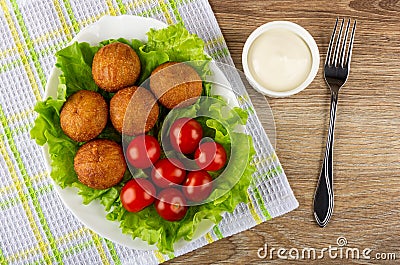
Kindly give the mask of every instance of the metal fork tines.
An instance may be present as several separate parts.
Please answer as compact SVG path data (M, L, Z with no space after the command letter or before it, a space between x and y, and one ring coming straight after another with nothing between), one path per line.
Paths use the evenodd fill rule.
M334 202L333 191L333 154L334 132L336 114L336 110L338 99L338 93L340 89L345 83L347 81L350 70L350 65L356 26L356 21L354 21L351 32L351 36L348 41L348 37L350 28L350 18L347 23L344 34L343 33L343 29L345 22L344 18L341 23L339 31L337 33L337 28L339 19L337 19L335 25L329 44L324 67L324 77L326 82L330 89L331 93L330 121L325 154L317 187L314 197L314 215L317 222L321 227L326 226L332 215Z
M347 79L350 69L350 65L353 46L354 40L354 35L356 27L356 21L354 21L350 39L348 42L348 36L350 24L350 19L348 20L343 38L342 35L344 23L344 19L342 20L339 31L337 34L336 40L335 42L335 37L338 24L338 20L337 18L335 25L330 41L325 62L324 69L324 77L330 89L337 93L339 89L343 86ZM346 47L347 49L347 55L346 52Z

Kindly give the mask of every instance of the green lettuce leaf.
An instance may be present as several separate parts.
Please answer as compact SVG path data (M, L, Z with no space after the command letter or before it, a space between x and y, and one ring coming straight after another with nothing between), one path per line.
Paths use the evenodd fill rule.
M147 33L148 39L147 45L145 46L144 51L148 52L153 51L162 51L168 54L170 61L184 62L187 61L197 61L201 60L205 61L209 61L211 59L204 52L204 41L195 34L189 33L184 26L183 23L178 23L180 24L172 25L163 29L158 30L152 29Z
M59 185L63 188L77 181L77 176L73 168L73 158L78 148L79 144L73 141L63 133L60 124L60 111L64 102L65 101L49 98L44 101L37 103L34 109L39 115L36 119L34 127L31 129L30 134L31 138L36 140L37 145L43 145L47 143L49 152L52 170L51 172L51 176L55 181Z
M92 71L91 67L94 55L98 51L99 47L97 46L91 46L87 43L80 43L76 42L71 45L61 50L56 53L56 66L63 72L59 78L60 84L58 91L58 99L64 100L73 93L83 89L87 90L98 91L98 87L95 83L92 77Z
M97 138L104 139L109 139L114 141L118 143L121 143L122 141L122 137L121 133L116 130L113 126L110 120L107 124L106 126Z
M139 47L136 51L138 55L141 60L141 76L139 80L139 84L141 84L147 80L151 74L152 71L158 66L163 63L167 62L171 59L170 58L165 52L161 51L149 51L147 52L143 50L145 46L141 46L143 47Z
M123 178L120 183L110 188L101 190L91 188L79 182L79 181L72 183L71 187L72 186L78 189L78 193L83 199L83 204L87 205L95 199L99 199L101 204L104 205L106 212L110 211L114 204L119 202L119 198L120 192L125 183L131 179L132 179L132 175L130 171L126 170Z

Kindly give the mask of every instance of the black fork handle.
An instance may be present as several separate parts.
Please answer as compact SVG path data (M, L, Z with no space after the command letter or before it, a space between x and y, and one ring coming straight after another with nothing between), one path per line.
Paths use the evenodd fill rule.
M325 227L329 221L332 215L334 204L333 179L333 155L334 133L338 95L337 91L331 93L330 120L325 155L323 162L320 176L318 182L317 188L315 192L314 199L314 216L317 222L320 227Z

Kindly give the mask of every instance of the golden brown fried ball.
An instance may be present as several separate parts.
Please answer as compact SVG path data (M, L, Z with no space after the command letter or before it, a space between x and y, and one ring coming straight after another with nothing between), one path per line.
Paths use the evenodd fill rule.
M116 43L109 44L103 47L95 54L92 65L92 73L95 83L104 90L110 92L115 92L125 87L133 85L137 80L140 74L141 66L139 58L135 51L128 45L123 43L115 42Z
M103 97L97 92L86 90L80 90L69 97L62 108L60 116L60 121L61 127L65 134L73 140L79 142L84 142L93 139L99 135L105 127L108 119L108 107Z
M188 106L194 103L202 93L202 81L195 69L185 63L167 62L157 67L152 73L150 79L150 87L152 91L161 104L170 109L171 109L180 104L179 107L183 107Z
M157 102L153 94L145 88L133 86L118 91L112 98L110 102L110 117L113 125L118 131L128 135L136 135L145 133L152 129L158 119L159 109Z
M86 143L80 147L74 159L74 168L78 176L80 182L94 189L106 189L116 185L121 181L127 168L122 148L119 144L113 141L105 139L97 139Z

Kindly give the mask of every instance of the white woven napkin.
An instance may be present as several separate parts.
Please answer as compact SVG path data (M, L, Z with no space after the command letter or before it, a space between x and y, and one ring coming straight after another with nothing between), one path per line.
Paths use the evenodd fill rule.
M269 141L256 116L251 116L247 131L254 136L257 154L254 160L258 170L254 177L254 182L249 190L250 204L240 204L232 214L225 214L223 220L206 235L169 255L163 255L157 251L138 251L121 246L101 237L81 224L62 203L54 189L40 149L30 138L29 133L36 116L33 109L36 102L43 99L45 83L55 62L54 53L63 47L83 28L106 14L114 15L129 14L152 17L171 24L182 20L188 30L199 35L206 43L206 51L217 61L234 66L222 34L209 4L206 0L162 1L126 1L122 0L90 1L47 0L18 2L14 0L0 2L0 103L0 264L31 264L35 263L72 264L86 263L91 264L157 264L196 249L217 240L248 229L260 223L295 209L298 205L283 170ZM243 85L238 76L228 76L238 89L245 93Z

